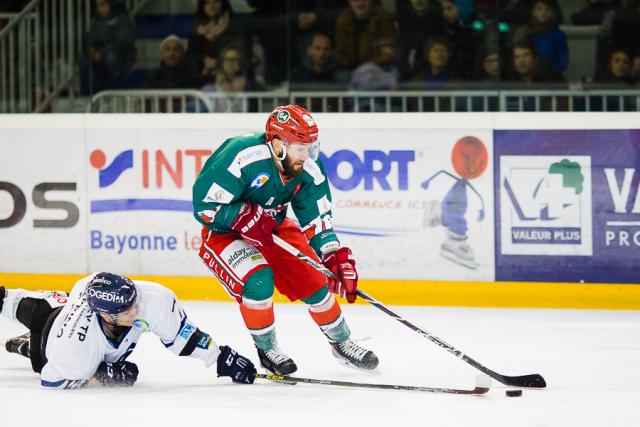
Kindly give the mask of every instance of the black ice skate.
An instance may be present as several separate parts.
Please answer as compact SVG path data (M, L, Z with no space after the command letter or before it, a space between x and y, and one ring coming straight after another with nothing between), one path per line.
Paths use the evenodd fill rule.
M289 375L297 371L297 367L294 361L280 350L277 346L271 349L266 351L257 348L259 358L261 366L270 372L275 375Z
M349 339L341 343L332 343L332 354L342 363L348 366L366 370L372 370L376 368L379 362L377 356L371 351L358 345Z
M8 352L18 354L28 358L30 357L30 342L29 344L30 337L30 333L26 333L26 334L16 337L10 339L5 342L5 347Z

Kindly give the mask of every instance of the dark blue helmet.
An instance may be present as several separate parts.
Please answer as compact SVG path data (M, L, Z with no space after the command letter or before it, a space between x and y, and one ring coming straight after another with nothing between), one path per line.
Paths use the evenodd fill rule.
M87 301L91 309L97 312L114 315L128 310L135 302L137 294L136 288L133 282L129 279L120 275L106 272L102 272L95 275L87 286Z

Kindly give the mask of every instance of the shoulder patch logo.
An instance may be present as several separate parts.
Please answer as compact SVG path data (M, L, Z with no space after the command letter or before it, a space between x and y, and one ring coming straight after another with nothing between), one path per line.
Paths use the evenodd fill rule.
M290 118L290 114L288 111L284 110L283 110L277 113L276 119L281 123L286 123Z
M149 324L146 320L137 318L139 319L134 320L133 326L143 332L150 332L150 328Z
M218 184L214 182L208 191L205 197L202 201L206 203L218 203L227 204L232 201L234 196L229 192L223 188Z
M240 178L241 174L241 169L255 162L271 158L271 154L269 149L265 143L261 145L248 147L237 154L227 169L229 172L237 178Z
M305 162L303 168L307 173L312 176L315 185L319 185L325 181L325 177L320 168L312 159L308 158Z
M270 174L266 173L260 173L253 179L250 185L251 188L256 188L256 189L264 185L270 177Z

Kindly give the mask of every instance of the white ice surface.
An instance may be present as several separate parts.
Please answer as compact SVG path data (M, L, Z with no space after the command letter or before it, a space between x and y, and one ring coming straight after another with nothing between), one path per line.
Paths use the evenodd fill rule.
M154 427L159 425L202 426L401 426L640 426L640 311L540 310L396 307L401 314L499 373L510 375L541 373L547 381L549 388L542 390L524 390L522 397L505 397L506 387L494 381L490 392L483 396L438 395L428 393L355 389L301 384L292 386L259 381L253 386L232 384L228 379L217 379L214 369L206 370L198 361L177 357L165 349L153 335L144 336L130 360L137 363L141 371L138 382L132 389L103 389L64 391L46 391L40 389L38 376L32 372L27 359L0 350L0 426L83 426L102 425ZM280 345L298 364L297 376L365 382L466 388L473 387L476 370L371 306L342 306L354 337L376 352L382 361L376 373L366 373L352 370L336 363L325 340L301 304L276 305L276 322ZM185 306L191 318L203 329L212 333L218 342L231 345L256 362L256 355L235 303L186 302ZM0 317L0 339L23 333L25 329Z

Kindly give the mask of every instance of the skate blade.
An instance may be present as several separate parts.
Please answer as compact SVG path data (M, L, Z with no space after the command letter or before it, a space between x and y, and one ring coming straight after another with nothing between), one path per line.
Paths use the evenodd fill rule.
M479 267L478 263L474 261L461 259L453 253L445 249L441 249L440 254L442 257L467 268L475 270Z
M377 365L376 367L372 369L368 369L363 367L358 366L352 363L347 360L337 357L334 356L339 364L343 365L352 369L354 369L363 372L369 373L373 372L377 370Z

